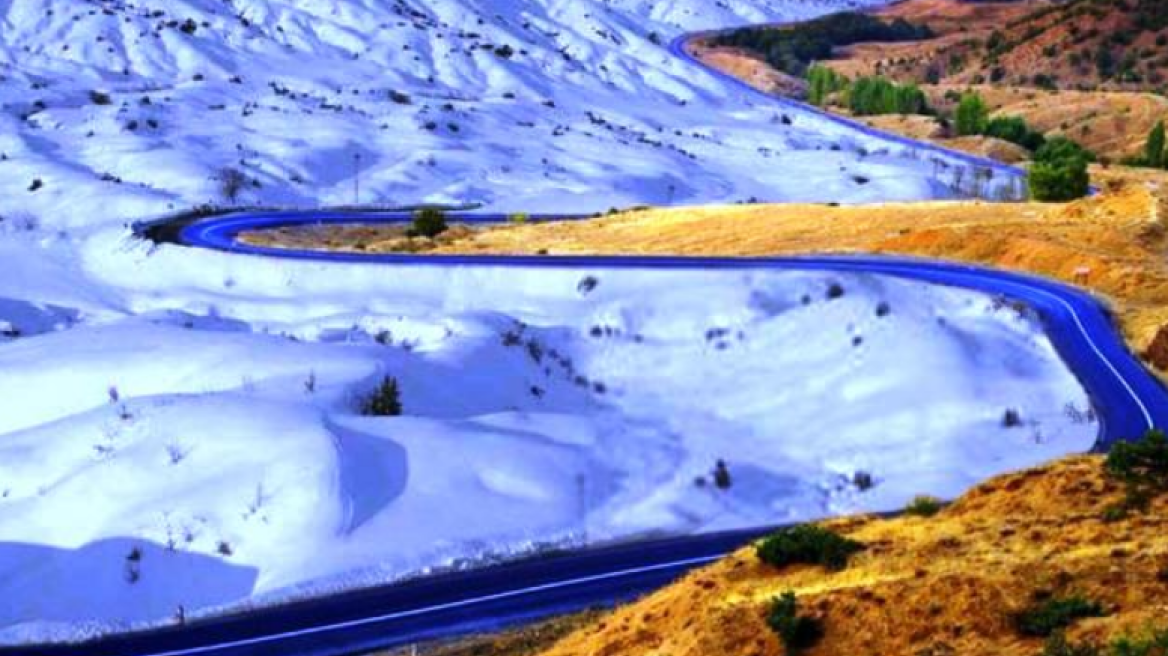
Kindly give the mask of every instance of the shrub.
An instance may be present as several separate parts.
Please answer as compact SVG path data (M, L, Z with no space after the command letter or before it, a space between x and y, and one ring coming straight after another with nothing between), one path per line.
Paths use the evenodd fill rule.
M1020 634L1035 637L1048 637L1069 626L1077 619L1104 616L1103 607L1098 603L1077 595L1063 598L1051 598L1030 607L1015 616L1015 625Z
M796 653L811 646L822 637L822 627L819 621L813 618L799 615L797 600L793 592L788 591L773 599L767 618L767 624L776 634L784 645L788 654Z
M913 498L905 508L904 513L908 515L923 517L931 517L937 514L942 508L942 501L934 497L926 495L921 495Z
M1126 505L1130 507L1142 507L1153 497L1168 490L1168 439L1162 431L1152 429L1139 442L1121 442L1112 447L1105 461L1105 472L1111 478L1125 484L1127 497Z
M1150 133L1145 146L1144 160L1147 166L1156 168L1160 168L1168 164L1165 159L1166 154L1165 147L1165 126L1163 121L1159 121Z
M1044 145L1046 140L1043 134L1030 128L1026 121L1020 117L1013 116L1011 117L998 117L988 120L984 134L988 136L998 138L1021 146L1031 151L1036 151Z
M988 108L981 96L976 93L966 93L962 97L956 112L955 123L956 129L959 136L982 135L986 130L989 120L988 116L989 112Z
M230 203L235 203L243 189L247 183L246 177L242 172L235 168L231 167L225 167L219 171L214 179L218 185L218 192L222 199Z
M719 489L724 490L729 489L732 484L732 479L727 466L724 460L718 459L713 474L714 485Z
M1122 637L1114 641L1111 646L1111 656L1168 656L1168 629L1161 629L1153 632L1149 635L1139 638ZM1079 656L1078 653L1071 656Z
M1094 154L1074 141L1062 136L1055 136L1048 140L1035 154L1035 162L1055 162L1068 159L1081 159L1087 162L1093 162L1097 159Z
M525 213L513 213L508 216L508 222L516 224L522 224L527 223L530 219L529 214Z
M757 544L757 554L760 560L773 566L779 567L799 563L821 565L832 570L839 570L846 567L849 557L865 548L862 544L813 524L803 524L778 530L765 538Z
M1021 426L1023 422L1019 411L1011 408L1004 411L1002 421L1002 426L1006 428L1012 428Z
M849 83L847 78L828 67L816 64L811 66L807 71L808 89L808 100L812 105L823 106L831 94L847 89Z
M1036 163L1029 169L1029 185L1033 200L1041 202L1065 202L1085 196L1089 190L1089 177L1086 164L1083 160L1074 159L1058 163Z
M1101 656L1101 651L1099 647L1090 643L1085 643L1073 644L1068 642L1064 634L1060 631L1049 637L1045 643L1040 656Z
M414 216L411 232L411 236L420 236L432 238L444 232L448 229L445 213L441 210L436 208L425 208L416 212Z
M1060 136L1049 139L1035 154L1035 162L1030 169L1029 176L1031 195L1036 200L1044 202L1063 202L1084 196L1089 192L1089 177L1086 164L1095 159L1095 155L1070 139Z
M372 416L399 416L402 412L402 407L400 399L400 392L397 380L392 377L386 376L377 387L362 401L360 410L363 415Z
M904 114L920 114L929 112L929 107L923 92L915 84L899 85L881 77L866 77L857 79L848 90L848 105L852 112L859 115Z
M112 104L112 100L109 94L99 91L94 90L89 93L90 100L96 105L108 105Z

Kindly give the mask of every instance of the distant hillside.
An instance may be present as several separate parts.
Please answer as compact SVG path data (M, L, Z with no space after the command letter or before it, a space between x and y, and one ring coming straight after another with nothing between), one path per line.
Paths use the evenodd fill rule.
M766 90L787 95L801 95L807 85L801 78L811 63L822 64L850 79L879 76L904 84L920 85L935 112L949 118L963 92L977 90L997 116L1021 117L1044 135L1066 135L1107 159L1120 160L1139 153L1154 124L1168 118L1168 2L1161 0L1019 0L1013 1L907 0L872 12L826 18L789 28L746 28L698 44L706 62ZM954 141L944 121L911 119L897 123L892 116L873 121L892 131L942 141L946 146L987 154L1010 144ZM992 154L1010 162L1027 156L1026 152Z
M936 32L939 37L910 48L887 52L885 57L869 58L873 71L899 78L911 78L923 83L978 84L987 82L1019 86L1089 90L1166 91L1168 80L1168 3L1161 0L1075 0L1061 3L1041 2L977 3L976 10L997 21L952 21L940 2L913 2L888 10L887 15L918 23Z

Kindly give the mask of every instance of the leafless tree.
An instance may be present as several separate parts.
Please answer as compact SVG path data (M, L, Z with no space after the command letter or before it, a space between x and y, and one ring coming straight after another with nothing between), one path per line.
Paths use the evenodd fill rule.
M236 203L243 189L247 183L246 176L238 169L231 167L224 167L214 178L218 185L218 192L223 199L232 204Z

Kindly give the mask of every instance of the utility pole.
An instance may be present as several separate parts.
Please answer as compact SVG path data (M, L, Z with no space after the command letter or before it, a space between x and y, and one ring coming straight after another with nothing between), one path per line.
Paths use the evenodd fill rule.
M360 203L359 199L360 187L360 182L359 178L360 174L360 167L361 153L354 153L354 198L353 202L354 206L358 206Z

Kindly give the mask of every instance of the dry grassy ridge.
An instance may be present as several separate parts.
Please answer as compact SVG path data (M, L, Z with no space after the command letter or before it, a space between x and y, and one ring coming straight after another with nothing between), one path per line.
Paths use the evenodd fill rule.
M865 43L837 50L837 58L822 63L849 77L882 75L901 82L918 82L934 108L953 110L955 93L977 90L997 116L1020 116L1043 134L1068 136L1103 157L1117 160L1139 153L1150 130L1159 120L1168 120L1168 99L1163 96L1168 75L1168 47L1156 45L1161 39L1168 43L1168 28L1157 30L1136 23L1137 15L1118 0L1080 0L1055 4L1047 0L1022 0L1014 2L966 2L962 0L906 0L877 11L877 15L928 25L938 35L932 40L901 43ZM981 137L949 138L938 119L921 116L863 118L875 127L1013 163L1028 158L1030 153L1009 143ZM700 41L690 50L707 64L735 76L764 91L798 96L805 84L771 68L765 61L741 50L709 47ZM1095 61L1103 50L1120 65L1131 58L1137 76L1103 78ZM1131 34L1131 44L1112 42L1116 35ZM1036 85L1034 74L1048 76Z
M1081 456L993 479L979 486L934 517L905 517L889 520L855 516L823 524L868 546L843 571L831 572L815 566L790 566L780 569L762 563L748 547L574 633L544 652L546 656L779 656L785 651L764 620L773 598L789 590L798 596L800 613L822 620L823 639L805 652L806 656L1035 656L1042 648L1042 639L1020 636L1012 615L1045 597L1078 594L1101 603L1108 616L1077 621L1067 632L1071 641L1105 641L1125 635L1139 635L1168 621L1168 498L1155 501L1147 512L1109 523L1102 518L1105 509L1123 498L1122 488L1103 476L1101 456Z

